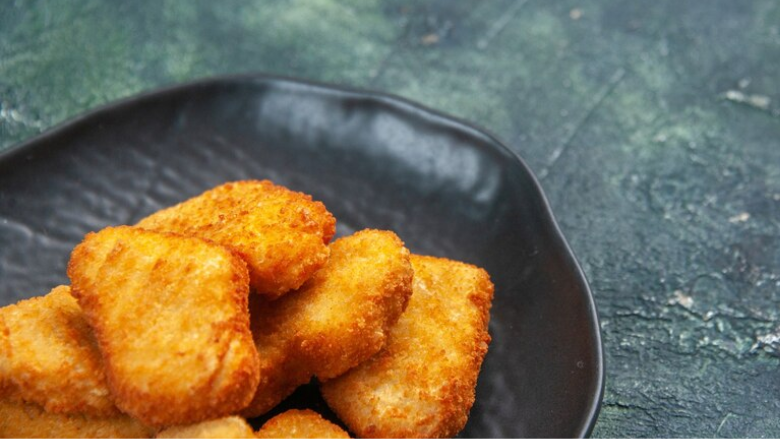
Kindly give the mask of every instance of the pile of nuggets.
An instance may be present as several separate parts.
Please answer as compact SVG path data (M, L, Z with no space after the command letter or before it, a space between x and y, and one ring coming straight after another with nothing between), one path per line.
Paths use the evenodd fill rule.
M487 330L494 287L484 269L446 259L411 255L397 235L390 231L364 230L332 242L336 221L321 202L267 181L243 181L224 184L180 204L155 213L133 226L110 227L89 235L73 250L67 271L72 285L56 287L47 295L0 308L0 437L349 437L349 433L310 410L291 410L274 417L255 432L245 419L266 414L301 385L316 381L327 404L354 435L362 437L446 437L456 435L464 426L473 402L477 378L490 338Z

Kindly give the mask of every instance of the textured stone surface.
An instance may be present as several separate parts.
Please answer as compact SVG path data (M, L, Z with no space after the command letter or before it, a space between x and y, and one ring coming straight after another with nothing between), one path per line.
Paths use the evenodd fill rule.
M538 174L565 233L591 282L601 314L608 374L604 404L594 436L780 436L780 75L780 4L774 1L543 2L538 0L450 1L196 1L70 2L25 0L0 4L0 148L5 148L96 106L158 86L215 74L264 72L377 89L398 94L484 126L509 143Z

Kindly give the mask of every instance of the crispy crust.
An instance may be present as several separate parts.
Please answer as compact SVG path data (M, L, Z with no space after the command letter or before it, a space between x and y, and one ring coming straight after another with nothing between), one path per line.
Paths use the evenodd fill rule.
M74 414L70 415L50 413L45 411L37 405L4 401L0 401L0 437L63 438L147 438L152 437L153 430L126 415L120 414L109 417L98 417Z
M237 439L244 438L255 438L254 432L250 425L243 418L236 416L231 416L222 418L185 426L175 426L162 431L157 434L156 438L233 438Z
M490 338L488 331L489 313L494 289L485 270L469 265L444 259L413 255L411 259L414 270L414 291L407 310L392 330L386 349L346 374L322 385L323 395L329 405L354 433L361 437L453 437L464 427L473 402L477 378Z
M94 416L110 416L119 414L112 400L106 381L102 360L93 335L81 310L67 286L60 286L55 288L46 296L29 299L0 309L0 380L4 383L0 391L0 397L11 401L36 403L51 413L82 414Z
M142 228L204 238L229 247L245 260L249 268L251 286L259 293L274 298L299 287L315 272L326 263L328 256L327 246L335 232L335 219L322 203L313 201L309 195L293 191L265 180L259 181L250 180L224 184L177 205L157 212L140 221L137 225Z
M350 438L349 434L338 426L326 420L316 412L308 410L289 410L274 417L265 423L256 433L256 437L263 438Z
M260 380L252 400L241 414L247 417L253 417L261 415L271 409L288 396L294 392L297 387L310 381L312 374L307 365L298 361L298 357L292 345L292 330L287 322L287 315L275 311L274 305L278 306L294 293L272 302L258 295L250 295L249 302L251 328L258 352L260 367Z
M300 385L308 382L313 375L323 381L339 375L369 358L384 346L389 330L405 309L411 294L412 271L408 251L394 233L386 231L365 230L331 243L331 256L327 264L300 289L274 301L257 298L251 302L252 330L261 360L262 377L253 401L243 413L246 417L257 416L272 408Z
M68 269L72 284L72 294L77 299L94 331L105 362L109 385L119 408L149 425L157 427L198 422L231 414L243 408L252 398L254 387L259 379L257 352L251 337L248 314L248 276L245 263L227 249L200 239L153 232L125 226L105 229L98 233L90 233L72 254Z

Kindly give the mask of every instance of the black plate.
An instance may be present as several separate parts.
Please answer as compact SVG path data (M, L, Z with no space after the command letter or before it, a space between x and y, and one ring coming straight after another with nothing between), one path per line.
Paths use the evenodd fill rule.
M552 216L538 183L521 160L492 136L477 128L396 97L266 76L245 76L206 80L158 91L104 107L56 128L0 155L0 296L3 304L48 292L53 286L68 282L64 272L70 252L86 232L112 225L133 223L145 215L229 180L266 178L321 199L337 217L339 236L367 227L395 230L413 252L448 257L476 264L488 270L497 286L490 327L493 340L481 372L476 401L463 436L588 436L598 414L603 388L603 358L596 310L585 279Z

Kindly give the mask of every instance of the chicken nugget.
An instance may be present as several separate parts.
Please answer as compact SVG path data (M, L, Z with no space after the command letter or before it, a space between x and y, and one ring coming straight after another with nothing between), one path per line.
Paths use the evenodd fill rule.
M250 306L253 333L260 357L261 367L261 380L253 401L242 413L248 417L257 416L269 410L301 385L309 382L312 376L325 380L338 376L372 356L384 346L390 328L405 309L411 294L412 271L407 250L400 239L391 231L365 230L332 243L330 259L302 288L274 301L253 297Z
M255 434L253 429L243 418L236 416L231 416L218 419L206 421L191 425L171 427L158 433L156 437L159 438L232 438L238 439L245 438L254 438Z
M73 251L68 269L72 284L72 291L94 331L105 363L109 386L119 409L154 427L193 423L234 413L247 405L252 398L259 376L257 353L249 327L248 304L248 276L245 263L226 248L200 239L154 232L123 226L90 233Z
M255 417L261 415L271 409L292 393L300 386L309 382L313 376L309 365L299 359L300 355L294 347L292 338L294 329L288 328L285 321L285 315L274 312L271 308L274 303L285 299L284 297L273 302L256 295L250 295L249 304L252 332L254 336L259 358L260 379L251 402L241 413L245 417Z
M71 414L76 413L97 416L111 416L119 413L112 400L106 381L102 359L92 332L77 302L70 294L70 287L58 286L45 296L33 298L0 309L0 398L18 402L31 402L39 405L49 412Z
M157 212L140 221L137 226L147 229L204 238L233 249L247 262L250 275L250 283L256 292L274 298L299 287L315 272L324 265L328 257L328 245L335 232L335 219L322 203L313 201L309 195L293 191L266 181L241 181L224 184L175 206Z
M0 437L61 438L150 438L153 434L153 430L127 415L119 414L108 417L96 417L88 415L51 413L34 404L18 403L7 401L0 401Z
M322 384L321 389L326 402L354 433L361 437L453 437L464 427L473 402L477 378L490 338L488 331L489 314L494 288L486 271L471 265L439 258L412 255L411 259L414 270L414 289L408 308L391 331L387 346L379 354L342 376Z
M256 433L256 437L263 438L350 438L349 434L338 426L326 420L316 412L308 410L289 410L274 417L266 422Z

